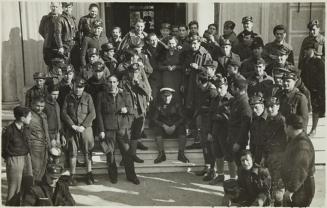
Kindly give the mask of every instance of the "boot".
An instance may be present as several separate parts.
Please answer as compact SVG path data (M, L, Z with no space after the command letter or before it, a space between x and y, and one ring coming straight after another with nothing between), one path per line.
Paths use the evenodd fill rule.
M209 181L213 180L213 179L215 176L215 170L212 168L210 168L207 173L208 174L204 176L203 181Z
M140 182L136 175L135 170L134 163L132 155L131 156L129 152L126 152L124 156L125 168L125 173L128 181L129 181L137 185L141 183Z
M107 156L108 170L108 175L111 182L111 183L116 184L118 180L118 173L117 166L115 160L111 158L112 156L110 152Z
M86 175L86 184L88 185L92 185L93 184L92 177L92 172L88 172Z
M198 172L196 172L196 175L199 176L203 176L207 173L209 168L206 166L204 169Z
M140 163L144 163L144 160L143 160L138 157L137 157L136 153L137 143L139 141L135 140L131 140L130 144L131 142L130 152L132 157L134 161L135 162Z
M209 182L209 185L217 185L219 183L223 183L225 178L224 175L218 175L218 176L214 178L214 179Z
M143 144L144 143L138 142L137 143L137 149L144 150L148 150L148 147Z
M76 186L77 184L77 180L76 182L75 176L73 173L70 177L70 186Z
M178 156L178 160L184 163L189 163L189 159L185 156L184 151L179 151Z
M154 161L155 164L160 163L164 161L166 161L166 156L164 151L160 151L157 157Z

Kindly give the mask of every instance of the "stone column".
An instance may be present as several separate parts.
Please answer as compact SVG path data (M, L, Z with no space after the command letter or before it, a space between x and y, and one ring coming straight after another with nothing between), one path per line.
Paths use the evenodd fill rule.
M5 3L1 3L1 26L2 24L1 32L2 42L0 46L1 53L2 55L1 59L2 91L2 109L8 110L13 108L20 103L17 94L17 71L23 73L23 65L21 37L20 21L19 6L18 2L7 2Z

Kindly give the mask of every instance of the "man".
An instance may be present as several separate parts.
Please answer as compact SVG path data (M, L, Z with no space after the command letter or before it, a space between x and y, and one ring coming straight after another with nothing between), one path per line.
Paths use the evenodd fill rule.
M75 38L77 31L76 20L74 16L72 16L73 4L73 2L63 2L62 5L63 11L58 20L55 24L54 35L54 37L58 50L59 53L67 56L67 61L70 62L71 52L71 51L75 44Z
M144 66L143 69L145 72L147 76L147 78L149 78L153 71L153 69L150 63L149 58L147 54L143 52L144 42L141 38L137 37L131 37L130 40L130 46L129 46L131 50L132 50L140 57L142 61Z
M118 170L116 165L114 153L115 151L115 142L117 141L121 150L124 162L126 176L128 181L130 181L135 184L139 184L140 183L135 173L134 162L130 150L129 140L130 138L129 131L135 111L132 99L132 95L127 91L118 88L118 79L114 74L108 78L108 87L106 91L99 92L96 103L97 120L99 131L99 138L108 145L107 157L108 171L109 177L112 183L117 183Z
M91 26L91 34L85 36L81 46L81 60L82 66L85 66L87 62L86 61L86 56L87 50L91 48L95 48L98 50L100 50L102 45L108 42L108 40L106 36L105 35L101 35L103 30L103 22L99 20L97 20L93 22Z
M31 111L25 107L18 106L13 109L15 121L5 128L2 133L2 157L4 160L6 166L6 170L7 182L8 186L7 191L6 206L20 206L20 199L23 191L28 189L33 183L33 176L31 159L29 146L28 142L30 134L30 130L28 126L32 118L31 115Z
M178 25L172 25L171 28L171 35L175 37L176 38L178 38L179 32L179 30Z
M235 61L240 62L240 56L232 52L232 44L230 40L228 39L221 39L219 43L221 48L221 53L222 55L217 58L219 64L218 67L218 72L222 74L223 76L227 76L227 66L232 59L237 60Z
M238 44L232 49L234 53L238 54L240 57L241 61L243 61L251 56L251 46L255 37L256 37L253 32L250 32L246 30L243 32L242 32L238 39Z
M272 62L268 64L266 72L268 73L266 74L273 76L274 72L273 69L276 68L286 68L290 65L292 65L287 60L291 51L286 47L283 45L280 46L271 52L274 57L275 55L276 59L272 59L271 58Z
M48 129L47 117L45 113L44 114L45 101L43 97L37 97L32 103L32 112L31 110L32 118L29 126L31 130L31 134L29 138L30 151L33 170L33 175L34 181L41 181L45 173L48 156L48 152L50 145L50 139Z
M249 86L248 87L248 95L251 96L255 94L253 93L259 92L263 93L263 97L267 98L266 97L270 94L272 86L273 86L274 82L273 78L270 76L265 72L266 64L263 58L258 58L260 59L256 59L254 63L255 65L255 71L250 74L247 79L248 81Z
M64 169L59 165L53 164L48 164L46 173L42 181L33 185L28 191L24 197L22 203L23 206L75 206L76 203L71 194L69 190L69 176L65 175L61 175Z
M274 27L273 31L274 37L275 35L275 40L271 42L266 44L264 48L264 57L267 61L269 63L276 62L276 59L278 59L275 54L276 54L275 50L277 50L282 46L283 46L289 50L288 55L287 61L293 65L294 65L294 55L292 47L285 41L286 35L286 27L283 25L278 25Z
M264 144L264 139L265 141L264 135L266 127L267 113L267 112L264 105L264 99L261 93L256 93L256 94L251 97L250 96L249 103L252 109L253 114L252 119L250 126L250 150L253 156L254 161L257 165L261 165L262 159L262 155Z
M60 107L60 109L62 109L65 97L70 93L73 88L73 84L72 81L74 77L75 73L74 74L74 69L72 65L68 65L62 69L63 74L63 78L59 83L59 95L57 99L57 101Z
M122 52L123 51L129 48L130 46L131 37L136 37L140 38L143 43L144 41L144 40L147 36L148 35L145 31L144 33L145 23L142 19L139 19L136 23L134 27L134 30L132 30L128 33L125 35L120 44L118 47L118 51Z
M187 36L191 37L194 36L199 36L198 29L199 31L199 25L197 21L193 20L194 21L189 22L188 26L189 30L189 35Z
M244 35L245 37L247 32L251 33L251 35L253 38L259 36L257 33L253 32L253 25L254 27L253 21L253 17L251 16L246 16L242 18L243 31L237 35L237 40L241 42L244 37Z
M285 117L280 114L279 111L280 104L278 98L275 97L271 97L265 100L265 105L268 116L266 120L266 125L264 129L264 145L262 149L263 155L264 166L267 167L270 173L272 181L271 193L272 197L272 204L275 206L282 206L283 195L285 191L283 183L281 177L281 164L283 156L284 151L287 144L287 136L285 131L286 127L285 122Z
M315 151L313 145L311 141L303 130L306 124L302 117L294 114L292 114L286 118L286 133L288 137L288 141L283 158L282 162L281 175L283 181L285 185L284 206L297 207L309 207L314 196L315 190L315 183L314 179L315 167Z
M178 28L179 29L178 38L177 36L180 47L181 46L183 51L186 51L191 50L191 46L189 41L190 41L188 37L188 26L186 25L179 25Z
M312 105L312 127L310 131L309 136L314 136L316 133L316 126L317 128L319 118L324 117L325 113L325 65L323 60L315 55L315 50L317 43L312 41L313 42L307 42L307 45L302 47L304 50L303 67L300 78L302 78L303 82L310 92L310 96Z
M225 180L224 169L224 160L228 161L228 167L231 180L232 179L236 179L236 165L233 159L232 150L232 146L227 142L228 134L228 124L230 117L230 103L234 97L228 92L228 86L227 79L221 75L217 75L217 79L214 83L217 89L218 96L212 99L210 104L209 113L211 122L209 124L210 126L208 136L208 141L213 140L211 147L215 157L216 166L218 175L212 180L208 183L211 185L215 185L224 181Z
M297 76L294 72L290 71L283 74L283 90L277 95L276 95L280 100L280 111L283 116L287 118L290 114L295 114L302 117L303 121L304 130L306 130L308 123L309 112L308 107L308 101L304 94L301 93L298 88L294 87L297 80Z
M25 106L31 108L34 99L41 97L45 98L48 94L47 87L45 84L46 78L46 74L42 72L36 72L33 74L33 78L35 82L35 85L26 92L25 101Z
M160 41L161 41L166 44L167 42L168 37L170 36L171 30L171 24L166 22L165 22L161 24L160 29L160 39L159 37Z
M304 47L307 43L312 41L317 43L315 46L315 52L317 57L321 58L321 59L324 63L325 59L325 40L324 36L320 33L320 24L318 20L312 20L308 23L307 27L309 31L309 36L308 36L304 39L302 43L299 58L299 62L298 67L301 71L303 68L303 66L302 66L304 58Z
M116 58L115 49L114 45L110 43L106 43L101 46L101 48L100 55L102 60L103 60L106 66L109 70L110 74L114 74L116 72L116 68L118 64L118 62Z
M55 58L51 60L51 67L49 70L49 74L48 72L46 76L47 78L45 84L46 85L48 86L53 85L58 85L61 81L63 77L63 68L67 67L66 66L65 60L60 58Z
M249 138L248 134L250 129L250 123L252 116L252 111L248 101L247 89L248 85L246 80L238 78L236 78L231 86L231 91L235 98L231 104L230 109L231 113L228 130L228 140L232 145L233 154L237 165L239 167L241 166L240 159L240 152L245 149L248 142Z
M244 77L248 78L248 76L255 72L255 63L258 59L262 58L263 48L263 40L259 37L255 37L253 40L253 41L250 48L252 53L251 56L243 61L240 68L240 72Z
M225 21L224 24L223 31L223 35L221 35L218 39L218 41L219 43L221 39L228 39L231 43L233 48L238 42L237 37L234 31L235 25L236 24L232 21L228 20L229 21Z
M238 171L238 177L237 181L233 180L229 180L224 182L224 188L225 194L223 200L222 206L269 206L270 202L270 196L271 178L268 170L256 165L253 161L252 153L248 150L243 150L240 155L240 162L242 165ZM234 186L237 190L236 193L230 194L228 190Z
M109 41L114 47L115 51L115 53L117 49L122 40L121 33L121 28L116 26L116 27L113 28L111 34L111 38L110 36Z
M84 65L81 69L79 75L86 80L90 79L93 75L94 73L93 69L93 65L97 62L102 62L103 64L103 60L100 58L99 51L97 48L89 48L87 51L88 62L89 61L85 66ZM104 76L107 77L111 74L110 73L109 69L105 66L104 72Z
M215 59L214 57L215 53L219 53L219 44L217 40L218 40L217 35L217 31L218 27L217 25L213 23L208 25L208 29L205 31L203 35L202 46L206 48L213 58L214 59Z
M123 89L130 93L131 97L132 95L133 106L135 106L135 112L131 127L131 137L130 146L131 144L130 150L134 161L139 163L143 163L145 161L141 159L136 155L136 149L138 145L138 140L140 140L144 123L146 111L147 110L151 95L151 90L145 79L142 75L142 71L144 66L139 59L138 62L134 63L128 67L127 71L124 77L122 78L121 85Z
M239 69L241 65L241 62L237 60L232 59L228 64L227 67L227 77L229 88L229 92L233 93L232 92L231 88L233 84L237 79L240 79L247 80L240 74Z
M96 114L95 109L92 98L88 93L84 92L86 81L82 78L78 77L74 79L73 91L68 94L65 99L62 109L62 119L64 123L64 130L65 130L68 147L70 160L71 185L76 185L75 175L76 173L76 169L77 151L81 150L84 155L85 160L86 164L86 183L89 185L94 184L94 180L92 172L92 166L91 159L92 155L90 152L94 146L94 140L92 128L92 122L95 118Z
M50 8L51 10L49 14L42 17L39 27L39 34L43 37L44 41L43 48L43 57L46 64L46 65L50 66L51 62L51 59L58 57L58 51L59 47L56 44L54 36L55 30L55 26L56 22L58 22L60 16L61 4L60 2L51 2L50 4Z
M175 90L168 88L160 88L160 97L157 101L152 119L155 125L155 130L156 140L157 146L159 153L157 157L154 161L155 164L162 162L166 160L166 156L165 154L163 138L167 137L176 136L178 137L178 150L179 148L178 156L178 160L185 163L189 161L187 157L185 156L184 151L186 143L185 130L183 125L184 117L182 112L182 108L180 104L174 100L173 93L175 93Z

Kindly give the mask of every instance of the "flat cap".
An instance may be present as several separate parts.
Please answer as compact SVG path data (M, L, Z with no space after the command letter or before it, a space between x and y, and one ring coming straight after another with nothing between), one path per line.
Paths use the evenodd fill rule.
M103 22L100 20L95 20L94 22L93 20L92 27L94 28L103 27Z
M307 25L307 28L310 29L314 26L320 27L320 24L318 20L316 18L315 20L311 20Z
M93 71L97 72L101 72L104 71L105 67L105 65L101 62L98 61L94 63L93 62L92 67Z
M208 60L202 65L205 67L210 67L217 68L218 66L218 62L213 60Z
M51 59L51 66L54 67L61 68L65 67L66 63L65 65L65 60L61 58L53 58L55 59Z
M73 6L73 2L62 2L62 7L65 8L69 6Z
M98 56L99 52L97 48L90 48L88 49L87 50L87 55L90 56L94 54L97 54Z
M229 20L227 21L225 21L224 26L224 28L229 28L234 29L235 27L235 23L233 21Z
M46 74L42 72L35 72L33 75L33 79L46 79Z
M81 77L76 77L74 80L74 82L78 88L79 86L80 88L85 87L86 83L85 79L84 79Z
M288 71L284 73L282 79L285 80L290 79L297 80L298 78L296 73L291 71Z
M303 117L295 114L291 114L287 117L286 118L286 125L292 126L295 129L303 129L305 124Z
M251 21L249 22L253 22L253 17L251 16L246 16L242 18L242 23L245 23Z
M260 104L264 104L264 100L263 95L261 92L258 92L256 93L252 96L250 97L249 102L250 105Z
M161 25L161 29L171 29L171 24L169 23L162 23Z
M221 38L219 41L219 45L221 46L228 45L232 45L230 40L228 39Z
M278 98L276 97L270 97L265 100L265 105L268 106L279 105L280 103Z
M102 51L108 51L116 49L115 48L112 43L106 43L102 45L101 48Z
M280 45L278 48L277 47L275 51L276 55L282 56L280 55L289 55L291 51L289 48L284 45Z
M173 95L171 94L175 93L175 90L171 88L167 87L163 87L165 88L161 88L160 91L161 94L168 96Z
M260 64L266 65L266 63L264 59L262 58L258 58L254 60L254 64L257 65L262 65Z
M129 44L131 48L139 48L144 46L144 42L141 38L136 36L132 36L130 39L130 43Z

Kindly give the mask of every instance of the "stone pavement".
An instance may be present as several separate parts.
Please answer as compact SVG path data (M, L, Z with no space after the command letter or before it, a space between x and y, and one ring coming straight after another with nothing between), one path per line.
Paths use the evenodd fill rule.
M141 185L134 185L127 181L124 174L119 174L119 179L117 184L111 184L106 175L96 175L97 183L94 185L87 186L81 181L79 181L78 186L70 188L73 195L78 205L83 206L219 206L223 195L223 189L221 185L214 186L206 184L207 182L202 181L202 177L196 176L191 172L185 173L166 173L138 174L141 182ZM326 172L324 166L317 166L317 170L315 175L316 183L316 190L315 197L311 205L314 207L324 207L326 204L326 182L325 178ZM6 194L6 179L5 174L2 174L2 203L3 205Z

